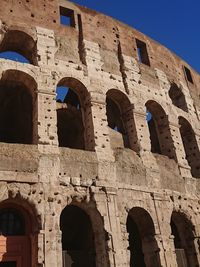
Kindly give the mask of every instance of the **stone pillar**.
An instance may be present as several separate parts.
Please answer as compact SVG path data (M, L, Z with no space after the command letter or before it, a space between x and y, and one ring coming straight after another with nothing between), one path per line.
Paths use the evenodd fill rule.
M139 145L138 136L138 132L136 131L136 127L135 123L133 109L134 111L134 106L132 105L128 107L127 108L123 113L123 119L122 117L124 124L125 122L126 130L128 135L130 147L132 150L138 153L139 153L140 148Z
M44 246L45 238L45 234L44 230L41 230L38 235L38 264L40 267L44 267L45 266L44 263L45 265L44 252Z
M169 267L178 267L177 262L175 251L174 242L174 235L173 237L170 233L169 235L162 234L163 249L165 258L166 265L164 266Z
M151 147L150 136L148 128L148 125L146 119L146 112L138 111L134 109L133 112L136 129L137 134L138 138L138 141L141 153L146 152L151 152Z
M89 151L94 151L95 149L94 127L93 122L92 105L90 95L87 95L89 96L85 99L84 106L85 107L81 107L84 109L83 115L84 113L84 120L83 118L84 124L84 133L85 145L85 149Z
M62 267L62 251L61 236L61 232L59 228L59 223L60 216L59 218L60 213L58 211L57 206L54 202L53 193L52 196L49 196L47 202L45 218L45 240L44 247L45 253L44 251L45 259L45 267ZM49 188L49 192L51 190L50 186Z
M106 112L106 96L96 93L91 93L91 107L93 122L94 131L95 145L95 150L97 153L99 159L112 159L113 155L112 156L112 151L110 145L110 140L108 126Z
M140 154L142 161L144 165L147 169L147 173L149 186L158 187L159 187L160 181L160 176L158 166L156 160L151 151L151 144L149 131L148 126L146 119L146 112L142 112L140 111L134 110L134 116L135 124L138 140L138 145L140 149Z
M38 141L39 145L45 145L58 146L57 129L57 117L56 108L55 91L55 87L53 78L49 72L45 72L47 73L41 73L41 74L38 80L38 137Z
M109 259L109 266L112 267L123 267L128 266L127 257L127 253L122 246L122 234L121 230L119 217L118 212L118 208L116 196L117 192L115 188L104 188L104 193L98 194L95 198L97 202L97 207L100 212L103 216L104 220L104 226L108 236L107 244L107 248Z
M200 236L195 236L194 239L194 244L197 258L197 260L200 267Z
M95 149L99 163L98 164L98 179L101 180L110 180L115 178L115 175L114 158L110 143L109 130L107 123L106 111L105 96L101 94L95 93L91 93L91 110L92 114L93 126L95 145ZM108 175L109 172L109 177Z
M57 228L56 238L56 242L57 246L56 250L57 258L57 266L55 267L62 267L63 265L62 250L62 232L58 229Z
M47 66L51 66L55 67L54 58L54 56L57 50L55 38L53 30L51 30L44 28L40 27L36 27L37 37L37 46L38 62L39 66L44 65L45 67Z

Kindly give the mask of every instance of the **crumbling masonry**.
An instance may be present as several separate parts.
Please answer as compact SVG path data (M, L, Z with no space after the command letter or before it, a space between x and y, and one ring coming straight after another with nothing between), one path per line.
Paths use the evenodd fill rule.
M200 76L186 63L163 46L124 24L104 15L64 0L0 0L0 55L7 51L16 52L26 58L28 64L0 57L0 242L0 266L19 267L166 267L200 267L200 122ZM58 91L63 88L67 89L65 95L62 99Z

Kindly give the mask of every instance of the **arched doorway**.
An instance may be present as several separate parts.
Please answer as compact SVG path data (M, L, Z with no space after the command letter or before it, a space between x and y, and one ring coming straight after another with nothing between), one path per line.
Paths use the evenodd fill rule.
M94 236L92 227L90 219L88 215L80 208L74 205L70 205L65 208L62 212L60 219L60 228L62 232L62 240L63 262L63 267L96 267L95 260L95 251Z
M127 231L129 235L129 240L130 260L130 267L161 267L159 255L159 251L155 237L155 230L153 222L148 212L141 208L137 207L131 209L128 215L127 220L126 227L127 225Z
M33 226L33 221L28 213L22 208L18 206L14 206L10 204L5 204L0 210L0 267L35 267L37 259L37 235L34 231Z
M171 222L171 228L172 234L174 237L174 244L178 267L194 267L199 266L197 256L194 243L194 237L195 231L194 227L191 222L192 221L189 221L185 214L184 214L180 212L174 212L172 213Z

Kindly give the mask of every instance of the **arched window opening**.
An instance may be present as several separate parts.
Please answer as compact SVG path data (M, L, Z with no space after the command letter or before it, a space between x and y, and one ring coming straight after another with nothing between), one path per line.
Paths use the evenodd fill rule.
M7 52L1 52L0 54L0 58L8 59L14 61L24 63L30 63L28 59L25 58L25 57L18 53L10 51L5 51Z
M198 261L196 256L196 252L194 242L194 228L192 224L183 213L178 212L174 212L172 213L171 222L171 228L172 234L174 237L174 244L176 256L178 267L180 267L199 266Z
M187 160L189 165L191 168L191 173L193 177L200 177L200 153L196 139L195 134L192 128L192 127L188 121L182 117L179 117L180 132Z
M0 211L0 234L4 236L20 236L25 235L25 224L23 216L16 211L14 210L4 210Z
M94 236L92 227L90 219L88 215L80 208L73 205L69 205L62 212L60 219L60 228L62 232L62 240L63 262L63 267L73 266L80 267L84 266L91 267L95 267L95 251Z
M88 92L82 83L75 79L71 78L63 78L59 83L57 87L57 98L56 96L57 104L57 119L58 139L60 147L65 147L77 149L87 149L87 140L88 130L92 128L88 125L91 121L90 122L89 113L91 116L90 106L86 105L86 100Z
M5 266L14 267L18 266L25 267L29 266L31 267L36 266L37 258L37 248L36 218L32 216L30 206L30 213L20 206L16 205L16 207L11 203L7 201L1 204L0 213L0 248L1 246L0 255L0 266Z
M31 36L30 36L24 32L16 30L11 30L7 32L6 32L2 41L0 44L0 58L5 58L20 62L26 63L30 63L34 65L37 65L37 50L36 43Z
M36 142L36 135L37 137L36 128L37 122L36 118L37 114L36 99L35 91L37 87L35 80L27 74L20 71L14 70L7 70L3 75L0 81L0 142L12 143L31 144Z
M159 250L155 238L155 230L153 222L149 214L144 209L136 207L130 210L127 220L127 231L129 235L129 239L130 261L130 267L140 266L141 267L150 267L152 266L157 267L161 267L159 254Z
M149 130L151 145L151 152L164 155L174 159L176 158L172 139L169 127L169 123L168 118L165 112L161 106L157 103L151 100L146 103L147 115L147 121Z
M121 115L121 111L119 107L116 102L111 99L110 100L107 96L106 102L107 108L108 126L112 129L120 133L125 135L125 129L123 121Z
M59 86L57 87L56 96L56 101L59 103L65 103L74 107L78 110L82 107L81 106L78 95L71 89L67 87L63 86Z
M174 83L172 83L169 91L169 95L172 101L173 105L174 105L179 108L186 112L188 112L187 104L185 98L185 97L181 89L182 88L180 88Z
M138 150L137 145L137 139L134 120L133 117L133 113L131 104L129 100L126 95L119 91L119 90L112 89L107 92L106 103L106 108L107 120L109 128L113 130L110 131L111 146L114 148L121 147L130 148L136 151Z

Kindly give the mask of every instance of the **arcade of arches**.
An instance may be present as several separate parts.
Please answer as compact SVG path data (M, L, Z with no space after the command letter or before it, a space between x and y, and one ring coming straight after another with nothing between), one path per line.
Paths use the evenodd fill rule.
M146 127L148 133L145 137L149 142L152 153L161 154L178 162L171 129L167 113L162 106L153 100L148 100L142 110L147 110L147 123L139 123L133 106L127 94L119 90L111 89L107 91L104 103L97 102L98 109L104 112L106 124L111 148L115 149L122 148L130 149L140 154L138 143L143 139L137 132ZM37 82L31 75L20 70L9 69L2 72L0 83L0 142L4 143L27 144L39 144L39 128L42 122L38 120L38 114L47 120L49 116L43 114L38 108L38 101L45 97L51 107L51 102L44 92L40 92ZM112 254L116 253L112 247L112 235L104 229L104 215L99 215L100 219L95 226L94 219L87 211L75 205L70 205L65 207L60 216L59 226L61 237L60 249L57 256L64 267L102 267L102 260L104 267L116 266ZM55 125L59 147L95 151L94 117L93 100L90 93L83 83L74 77L64 77L57 83L56 96L52 93L57 121ZM37 267L39 240L38 242L39 228L36 224L36 215L31 213L25 208L10 202L5 202L0 207L0 267ZM129 256L128 263L129 267L163 267L161 260L163 252L154 226L159 222L154 222L149 213L144 208L134 207L127 214L126 223L123 227L126 233L126 238L122 242L125 248L125 252ZM177 267L199 267L199 261L195 239L197 235L193 224L183 213L173 211L169 227L171 231L167 239L173 239L173 245L170 249L172 254L176 256ZM184 151L183 155L187 161L193 177L200 177L200 154L195 132L192 127L191 123L182 116L178 116L177 120ZM6 52L13 52L18 53L26 59L28 64L37 66L36 46L35 41L26 34L15 31L6 32L0 47L0 56ZM173 105L184 112L188 113L188 107L182 89L172 83L168 93ZM110 231L113 235L111 219L109 217ZM104 130L102 135L107 136ZM19 44L22 40L24 45ZM50 127L51 123L46 123ZM49 107L48 112L52 111Z
M4 72L0 81L0 100L1 104L0 109L0 141L8 143L35 144L39 143L38 122L37 83L31 76L21 71L15 70L8 70ZM57 136L59 147L66 147L75 149L90 150L95 151L95 138L92 109L90 95L85 86L78 80L71 77L61 79L57 85L56 109L57 113ZM107 91L105 110L109 131L110 148L130 148L139 154L138 137L138 131L131 102L125 94L116 89L112 89ZM149 100L145 104L148 115L147 118L151 148L151 152L164 155L177 161L177 157L172 133L171 132L167 114L161 106L155 101ZM183 156L185 156L191 169L191 173L193 177L200 177L200 169L199 164L200 154L195 133L190 123L183 117L179 116L180 133L184 147ZM66 90L60 95L59 90ZM178 94L184 99L182 92ZM180 103L186 103L182 99ZM178 99L176 97L170 96L174 99ZM170 88L170 94L173 87Z
M39 226L35 215L21 206L14 204L14 202L5 201L0 207L0 266L15 267L37 267L37 256ZM61 262L63 267L100 267L104 256L99 242L104 243L105 247L108 239L106 237L102 239L102 232L101 235L101 240L98 240L98 229L94 229L94 221L98 218L92 218L87 214L85 210L75 205L68 205L63 210L60 216L61 243L62 255L57 255L62 258ZM144 209L140 207L133 207L127 215L126 227L128 242L127 252L129 252L130 257L129 266L132 267L138 266L143 267L162 267L160 259L161 255L154 223L149 213ZM177 267L194 267L199 266L198 263L197 253L194 241L196 235L194 226L184 213L173 211L171 218L171 233L174 239L174 246L172 249L176 252ZM103 227L103 221L97 227L99 228ZM104 266L109 267L109 263L105 261ZM97 258L101 259L101 263L98 262ZM104 253L108 253L107 247Z

